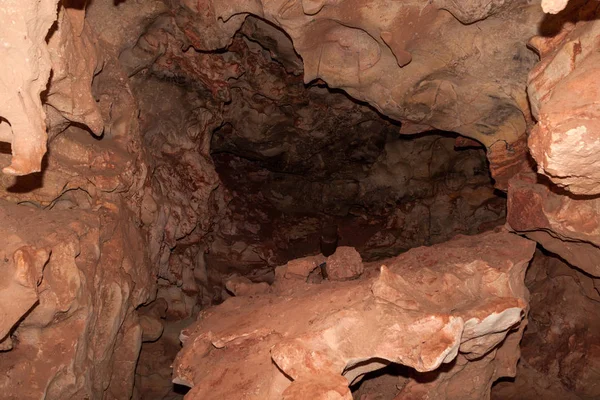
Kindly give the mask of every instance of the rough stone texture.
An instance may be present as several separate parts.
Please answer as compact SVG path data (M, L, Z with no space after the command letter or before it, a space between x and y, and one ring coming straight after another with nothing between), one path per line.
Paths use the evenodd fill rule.
M46 115L43 109L40 94L46 89L51 71L51 61L45 38L57 17L58 0L36 0L32 1L4 0L0 12L0 35L2 42L0 49L0 57L4 60L0 69L1 78L0 85L0 141L11 143L12 159L10 165L3 168L3 173L18 176L40 171L42 166L42 158L46 152L47 138L45 119Z
M518 356L518 348L528 308L528 295L523 282L525 270L534 250L534 243L506 232L498 232L469 237L459 237L442 245L414 249L396 258L387 260L375 277L347 282L331 282L310 285L296 279L297 284L268 295L227 299L222 305L202 311L197 322L181 333L184 348L175 361L175 382L192 386L187 399L284 399L328 398L351 399L349 384L359 380L364 374L381 368L390 362L401 363L422 372L432 371L444 364L441 373L436 373L424 384L413 381L406 386L398 398L413 398L427 393L437 398L483 399L488 397L491 385L499 376L513 376ZM470 382L465 392L466 377L479 377Z
M364 269L361 256L353 247L342 246L337 248L336 252L327 258L326 265L326 278L335 281L343 281L358 278L363 273Z
M407 123L406 132L421 132L435 128L455 132L476 139L489 148L499 141L509 146L523 138L527 124L527 99L524 90L525 76L535 61L534 56L522 46L523 42L536 33L535 28L542 16L540 8L518 1L488 1L485 6L476 1L461 3L447 1L423 2L337 2L263 1L227 2L205 0L198 3L179 1L177 22L192 45L199 50L213 50L227 46L247 14L256 15L280 27L291 37L295 49L303 59L305 83L321 78L332 87L342 88L354 98L369 102L384 114ZM505 189L508 176L496 175L497 186ZM525 163L524 152L513 152L510 157ZM381 18L381 10L385 10L385 18Z
M276 271L276 275L280 281L284 278L293 279L293 278L306 280L313 271L319 267L322 263L326 262L326 258L322 256L317 256L315 257L307 257L299 259L290 260L285 266L279 267Z
M507 224L513 229L540 243L547 250L559 255L573 265L594 276L600 276L600 266L597 262L600 258L600 199L596 198L589 199L575 198L563 191L557 190L553 191L548 184L539 183L535 174L523 174L512 179L509 184L508 199L508 211Z
M386 214L359 239L370 242L366 249L375 258L381 253L393 254L416 245L443 241L458 233L476 233L503 222L502 199L496 198L490 188L473 190L475 185L489 183L482 151L470 149L452 155L453 139L421 139L416 146L409 140L385 145L386 138L397 136L397 125L383 119L371 109L352 101L344 94L331 92L321 85L304 86L301 75L301 62L287 37L270 25L251 17L224 52L196 52L180 45L185 36L174 22L179 16L162 15L151 22L135 45L122 51L119 58L131 77L141 111L141 128L145 143L151 154L148 161L152 187L145 190L142 220L151 230L151 259L159 264L160 296L171 299L170 314L187 317L196 312L195 303L210 304L223 297L223 282L232 274L249 275L256 283L272 280L272 269L292 258L318 252L311 241L322 213L341 215L354 214L345 228L349 231L369 213ZM443 208L440 217L452 220L447 228L433 216L433 228L403 227L404 210L391 210L391 204L401 198L418 203L414 197L430 196L433 191L438 198L429 200L428 208L439 202ZM407 205L409 224L428 217L429 209ZM227 184L219 186L208 154L209 148L222 168L220 177ZM227 156L230 152L244 158L229 171ZM462 201L448 190L464 190L469 201ZM303 211L320 214L300 217L291 214ZM375 233L383 225L393 227L391 232ZM204 261L210 265L207 273L200 272ZM253 160L257 165L248 167L247 159ZM442 176L448 171L453 175L449 180ZM403 240L393 241L394 235L403 236ZM202 279L193 281L194 275L202 275ZM254 175L248 168L259 169ZM454 158L449 167L444 162Z
M5 399L41 398L127 398L122 393L132 393L132 378L143 335L134 308L149 298L147 277L136 273L135 266L144 256L141 237L131 230L125 215L99 204L94 212L81 210L59 210L41 211L35 208L15 205L2 202L3 273L17 267L21 285L29 283L31 288L28 294L37 304L28 313L28 308L20 309L20 323L11 330L12 350L2 355L0 388ZM12 298L6 305L21 298L25 301L23 289L8 281L3 281L2 298ZM31 277L25 276L27 266ZM13 307L13 313L19 311L19 307ZM2 327L5 333L5 318Z
M599 14L596 3L590 2L583 7L572 10L569 19L580 22L566 24L558 35L548 38L535 37L531 43L540 53L542 60L530 73L528 89L533 115L538 121L529 138L529 148L538 165L538 172L547 176L556 184L576 194L587 195L600 194L600 112L597 102L600 84L595 77L597 66L600 61L599 45L600 35L600 21L596 21Z
M85 20L85 8L80 8L80 1L63 1L59 13L56 30L52 33L48 41L48 47L52 64L52 79L49 86L45 102L67 120L85 125L97 136L101 135L104 129L103 117L96 101L92 94L92 82L94 75L101 71L101 65L96 54L98 46L89 26ZM53 121L51 125L55 131L61 124L57 121Z
M53 20L43 32L27 12L21 11L19 18L29 19L32 40L39 36L43 45L38 54L27 54L29 47L23 47L24 53L6 57L5 68L23 56L40 63L39 68L51 61L53 70L48 89L44 94L45 110L30 110L29 118L46 117L50 142L39 173L16 177L5 175L0 178L2 226L3 282L0 292L3 310L10 304L10 317L2 316L2 323L1 388L4 399L47 398L129 399L133 391L134 375L143 335L156 336L149 325L139 319L136 307L156 297L156 276L147 256L144 234L139 228L139 191L145 180L139 134L135 118L137 110L123 72L110 48L99 42L85 21L83 7L79 2L53 2L51 15L59 22L48 36L47 49L44 39ZM11 150L3 147L0 153L0 167L11 166ZM39 143L29 140L29 144L46 148L46 125ZM40 14L48 2L26 2L21 6L36 5ZM102 141L91 138L88 128L104 133ZM3 82L21 84L17 78L5 72ZM35 85L47 88L40 68ZM12 141L13 165L17 157L20 144ZM11 93L3 90L3 100L10 100ZM38 91L27 94L32 98L40 100ZM28 66L21 66L18 73L29 73ZM10 27L3 16L2 30ZM12 11L3 3L2 12ZM14 301L23 296L23 302Z
M139 361L137 366L133 399L148 400L156 399L169 400L182 400L184 391L178 393L173 389L172 376L172 370L171 365L177 353L181 348L179 337L180 331L193 322L193 320L186 319L165 324L165 330L162 336L156 341L143 343Z
M578 271L556 257L547 255L537 251L526 277L526 283L531 293L529 323L521 343L522 355L515 383L501 383L492 391L496 399L582 399L592 399L600 397L600 337L598 324L600 320L600 295L596 288L598 280Z
M254 283L249 279L244 277L234 276L226 281L225 286L229 292L236 296L249 296L266 293L270 290L270 286L266 282Z
M505 200L495 194L487 172L483 151L471 148L456 150L454 138L435 134L413 139L388 139L381 150L372 147L371 142L358 142L352 153L346 156L340 155L339 144L321 149L318 155L324 159L338 159L344 167L336 169L334 181L315 172L280 173L270 170L269 162L256 162L229 155L215 156L217 171L224 185L233 195L227 202L227 212L219 221L219 229L208 256L212 265L226 271L233 268L241 274L248 265L261 269L265 264L273 266L287 262L290 258L320 253L319 247L322 223L325 218L334 220L340 231L339 245L356 247L366 261L389 256L416 246L443 242L458 234L476 234L504 223ZM371 161L353 158L378 151L380 155ZM285 152L290 158L297 157L293 147ZM366 129L358 132L366 137L373 132ZM282 143L277 138L269 143Z
M509 188L509 225L593 276L588 276L555 260L535 265L527 281L534 295L532 322L523 342L524 357L515 382L498 383L495 395L507 398L598 398L597 371L598 234L597 101L597 2L584 0L527 2L518 0L466 1L287 1L95 0L4 0L0 9L0 142L0 217L0 277L0 389L6 398L177 399L183 394L172 386L170 365L179 348L178 333L199 310L237 295L205 313L207 322L219 319L195 345L188 340L182 359L207 344L205 362L217 375L230 356L236 369L245 352L256 367L231 379L276 379L268 384L283 398L350 398L349 384L393 361L413 366L389 393L401 398L485 398L496 377L513 374L524 322L515 310L528 311L521 277L530 243L502 232L481 237L459 238L443 246L410 251L380 270L368 265L358 280L328 283L321 256L286 263L289 259L317 253L322 220L331 218L339 228L341 246L353 246L368 260L391 256L415 246L446 241L457 233L474 234L504 222L504 202L491 191L488 169L501 189ZM555 183L528 175L526 130L534 125L530 113L539 123L527 138L539 170ZM412 322L408 347L395 342L398 311L402 325ZM215 377L177 371L196 385L192 397ZM529 105L524 89L528 72L538 59L524 44L536 33L530 44L543 59L529 76ZM405 136L437 129L451 130L465 135L456 139L446 134ZM508 317L485 334L490 313ZM316 353L308 372L301 356ZM341 88L376 111L327 86ZM448 341L422 340L423 331ZM366 381L361 395L375 396ZM378 111L402 123L382 118Z

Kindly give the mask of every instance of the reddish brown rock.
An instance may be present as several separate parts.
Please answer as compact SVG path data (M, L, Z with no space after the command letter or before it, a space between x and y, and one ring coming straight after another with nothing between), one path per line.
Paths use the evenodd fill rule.
M508 191L508 183L511 178L522 171L531 171L531 163L529 157L529 150L527 146L527 140L524 136L511 143L499 141L488 147L487 152L487 157L490 163L490 172L495 182L495 187L504 191Z
M428 136L399 136L444 128L474 139L485 146L496 187L505 190L510 178L528 168L524 134L531 124L524 78L537 59L524 45L529 36L542 59L530 77L529 96L538 125L528 138L541 172L570 193L525 173L510 182L510 226L584 270L598 277L598 172L596 127L597 3L573 0L557 17L543 17L538 3L510 0L358 1L142 1L6 0L1 7L0 136L0 163L7 175L0 176L0 250L6 253L0 264L0 389L6 398L176 399L169 366L180 347L178 332L204 307L200 320L182 336L186 345L176 370L179 382L195 385L188 398L351 399L350 387L391 363L406 364L409 371L389 398L486 399L492 382L501 376L513 376L528 308L522 275L533 244L506 231L460 238L439 246L411 250L375 269L344 257L330 259L330 281L323 280L322 257L286 261L318 252L318 238L324 215L338 220L340 246L355 246L365 259L386 258L422 244L442 242L458 233L474 234L503 223L504 204L491 187L482 150L454 150L454 137L438 132ZM514 386L500 385L496 395L517 398L598 398L597 280L556 261L534 266L528 279L534 297L531 322L523 344L523 363ZM339 92L330 91L324 81L373 106L395 122ZM541 1L544 10L555 14L565 7L566 1Z
M572 264L595 276L600 276L600 267L597 261L600 257L600 216L597 211L600 207L600 199L594 198L578 198L566 192L558 190L552 190L551 184L539 182L534 174L522 174L512 179L509 184L508 199L508 212L507 223L513 229L538 242L549 251L559 255Z
M12 349L2 354L0 387L7 399L38 398L44 395L51 399L92 397L99 393L108 392L112 398L122 398L120 393L131 393L133 382L132 378L141 343L142 334L134 308L149 298L147 278L132 269L143 256L141 237L121 222L127 219L127 213L119 214L104 207L98 207L96 212L80 210L44 210L1 202L4 258L3 274L16 268L16 279L4 281L0 291L0 298L9 300L3 306L16 300L10 315L20 319L11 331ZM2 319L2 332L17 321Z
M276 293L248 298L230 298L221 305L202 311L196 323L181 333L184 346L175 363L174 382L192 386L187 399L237 398L242 399L305 399L308 392L311 398L351 398L347 386L368 372L382 368L381 359L406 365L422 372L434 370L444 363L449 363L444 373L428 385L407 386L398 398L414 398L416 391L441 394L448 385L464 386L460 371L469 371L468 376L483 376L466 398L478 399L488 395L492 382L501 376L513 375L518 355L518 343L524 326L521 322L527 311L527 293L523 284L524 272L534 248L533 243L505 232L458 238L443 245L412 250L394 259L387 260L378 278L308 285L300 281L283 296ZM460 349L459 360L453 363ZM449 394L446 398L459 398Z
M328 257L326 261L326 277L331 280L336 281L343 281L357 278L363 273L364 269L361 256L354 248L343 246L337 248L334 254Z
M499 142L511 146L522 138L527 128L527 99L523 89L527 73L536 60L521 44L533 36L543 15L537 4L501 0L484 3L473 1L459 3L446 1L404 3L392 2L316 2L282 1L224 2L204 0L197 4L179 1L177 23L194 47L200 50L213 50L227 46L247 15L263 18L284 30L290 37L303 61L305 82L321 79L332 87L341 88L356 99L368 102L389 117L408 123L412 133L438 129L456 132L479 141L489 148ZM506 187L506 179L497 179L500 187ZM380 18L382 8L387 18Z
M538 250L527 273L526 282L531 293L529 323L521 344L521 360L518 368L516 382L499 384L493 391L495 399L515 399L532 400L541 398L548 399L593 399L600 396L600 378L598 366L600 366L600 330L598 326L600 319L600 295L594 288L595 279L573 268L556 257L547 255Z

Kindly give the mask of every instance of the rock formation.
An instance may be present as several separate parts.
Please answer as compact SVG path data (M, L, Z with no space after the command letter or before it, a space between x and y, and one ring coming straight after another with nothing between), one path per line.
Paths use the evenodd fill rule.
M600 397L597 322L600 318L600 186L598 86L599 8L597 1L577 0L360 1L356 0L117 0L0 0L0 204L0 397L11 399L275 399L540 399L592 399Z
M396 258L382 261L379 268L363 279L341 282L336 277L356 275L355 260L350 261L353 249L341 247L326 262L336 268L327 274L337 279L314 285L280 270L271 294L230 298L217 307L201 312L196 323L182 331L181 337L184 347L175 362L175 382L194 387L186 396L190 399L219 399L228 398L251 399L352 399L348 385L358 382L366 374L390 363L402 363L429 377L427 385L414 380L408 383L395 399L431 396L442 399L482 399L488 397L491 384L501 376L513 376L518 356L517 348L524 328L528 308L523 276L536 244L505 232L468 236L461 236L441 245L413 249ZM473 378L468 390L462 387L466 375ZM345 261L347 274L341 274L339 263ZM444 364L443 372L426 375Z

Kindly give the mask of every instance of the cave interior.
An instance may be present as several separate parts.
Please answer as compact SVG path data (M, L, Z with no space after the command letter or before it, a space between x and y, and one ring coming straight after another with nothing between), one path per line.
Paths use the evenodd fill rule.
M600 92L600 3L596 0L271 0L1 0L0 129L0 388L5 399L146 400L426 400L589 400L600 399Z

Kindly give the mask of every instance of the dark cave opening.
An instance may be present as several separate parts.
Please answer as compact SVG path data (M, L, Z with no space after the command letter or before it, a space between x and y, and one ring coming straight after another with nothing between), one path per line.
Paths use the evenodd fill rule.
M281 171L280 163L267 157L250 158L232 144L224 151L213 148L212 155L216 170L223 185L233 195L229 207L236 225L236 234L227 238L230 245L238 240L253 246L270 246L271 259L263 260L274 266L283 264L291 259L320 253L320 240L324 225L336 226L338 231L338 245L355 247L366 262L397 255L411 248L443 242L458 234L476 234L504 223L505 200L493 187L483 150L479 148L456 148L458 135L444 132L433 132L426 135L402 136L387 132L376 147L372 142L349 141L345 150L340 142L318 147L307 158L282 152L278 157L292 159L296 157L300 165L307 159L336 159L329 165L313 166L286 164L287 171ZM373 133L366 128L360 134L371 139ZM370 151L370 158L352 157ZM228 140L220 136L217 143Z
M321 254L324 233L333 238L337 247L354 247L367 264L405 252L411 248L445 242L458 234L473 235L505 223L506 199L494 189L483 145L454 133L439 131L408 135L399 133L400 123L383 116L371 107L352 99L344 92L319 84L306 84L257 43L238 34L225 56L240 57L246 71L234 79L230 90L214 97L194 74L192 63L202 63L210 54L187 55L189 64L176 57L176 64L164 56L149 67L148 73L134 76L139 97L148 99L140 120L148 126L143 139L152 156L154 190L163 191L174 218L167 262L159 274L158 297L166 299L169 308L161 315L166 330L158 341L143 343L139 372L136 386L148 392L179 398L176 388L171 385L167 366L181 348L176 333L203 309L236 295L260 292L274 282L277 268L292 260ZM323 268L320 274L311 273L306 281L319 284L326 276ZM192 218L202 205L209 218L199 221ZM210 192L199 188L205 181L214 186ZM161 103L152 101L160 93ZM215 99L224 103L215 107Z

